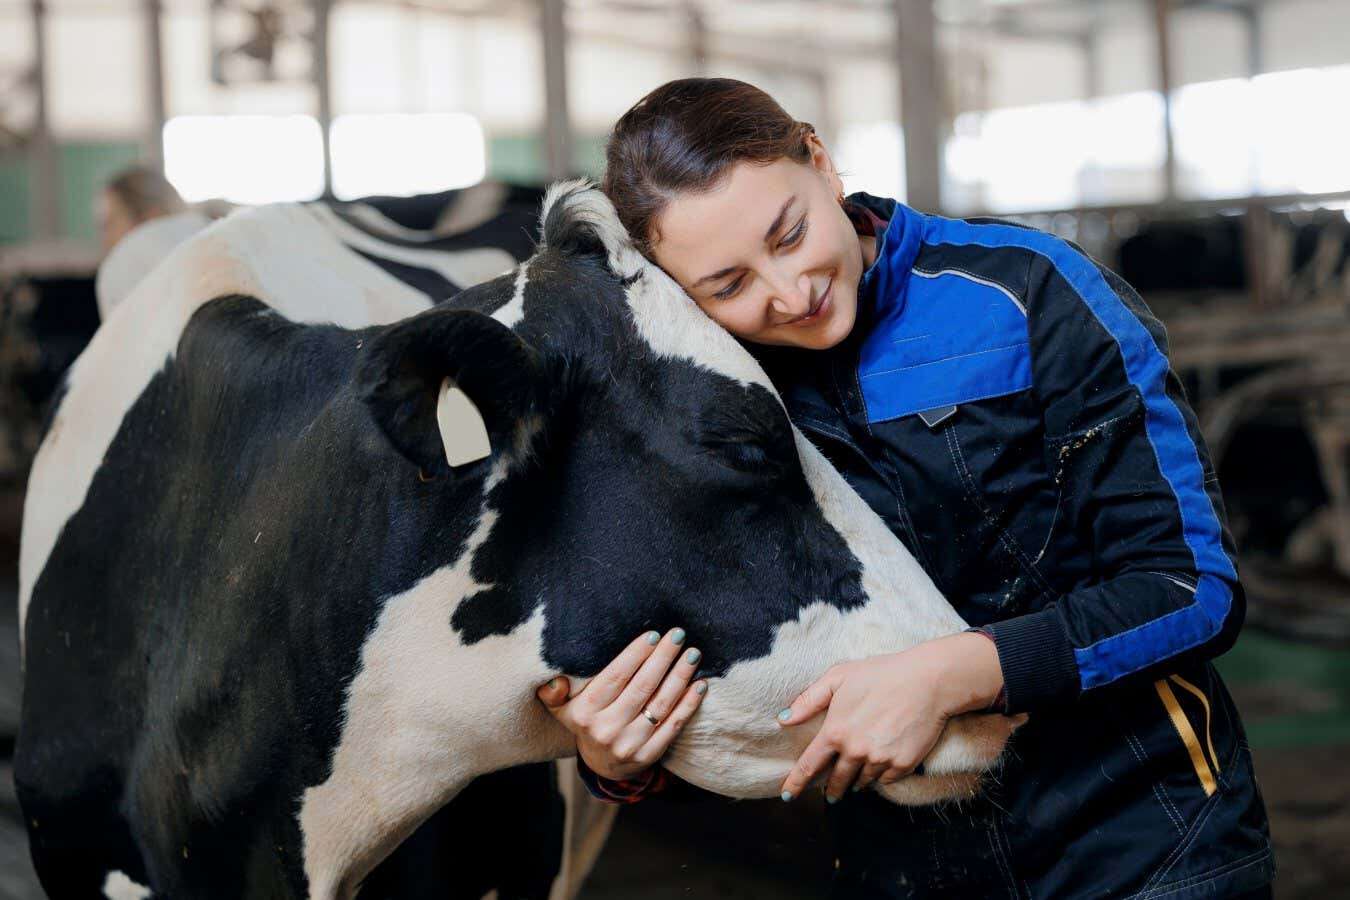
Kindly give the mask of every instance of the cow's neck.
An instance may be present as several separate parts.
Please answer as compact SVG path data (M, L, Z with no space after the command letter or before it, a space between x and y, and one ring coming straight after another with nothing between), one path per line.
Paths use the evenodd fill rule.
M499 517L486 498L507 472L507 463L499 462L484 484L477 524L455 564L440 568L400 595L389 598L363 648L360 667L348 690L343 731L328 780L304 791L299 815L311 898L349 897L355 885L423 821L478 775L510 766L564 756L573 750L567 735L528 692L551 676L542 660L543 609L509 633L466 644L448 622L460 601L488 587L475 579L472 565L475 553L487 541Z

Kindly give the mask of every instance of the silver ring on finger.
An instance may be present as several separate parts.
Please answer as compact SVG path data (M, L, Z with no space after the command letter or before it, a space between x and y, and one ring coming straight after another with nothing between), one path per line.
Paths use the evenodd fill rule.
M641 710L641 714L652 726L658 726L661 720L652 714L649 708L645 707Z

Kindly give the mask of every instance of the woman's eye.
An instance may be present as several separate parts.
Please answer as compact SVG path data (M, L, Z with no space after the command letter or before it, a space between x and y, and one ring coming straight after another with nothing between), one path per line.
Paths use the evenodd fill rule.
M783 240L780 244L780 247L790 247L800 242L804 237L807 231L808 225L805 216L797 225Z
M744 280L744 276L741 276L725 288L714 293L713 296L718 299L726 299L731 297L739 290L741 285Z

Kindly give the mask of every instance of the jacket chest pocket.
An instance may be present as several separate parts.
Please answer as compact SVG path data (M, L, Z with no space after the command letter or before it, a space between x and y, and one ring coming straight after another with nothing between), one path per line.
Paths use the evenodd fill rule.
M1009 585L1002 593L1009 606L1028 594L1057 593L1041 564L1056 555L1051 551L1057 537L1063 536L1060 521L1063 503L1062 493L1044 468L1043 433L1036 405L1028 390L1017 394L962 405L944 422L934 427L934 437L940 437L951 481L958 489L966 506L975 545L984 548L990 560L1000 559Z

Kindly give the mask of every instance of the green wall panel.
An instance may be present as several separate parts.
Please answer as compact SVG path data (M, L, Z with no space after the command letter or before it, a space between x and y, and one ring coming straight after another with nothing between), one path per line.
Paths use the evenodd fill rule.
M1237 698L1251 746L1270 747L1343 743L1350 744L1350 654L1343 650L1293 642L1247 627L1232 650L1215 662Z
M27 160L21 157L0 159L0 244L20 242L29 236L29 212L28 167Z
M542 142L536 135L498 135L488 138L488 174L490 178L518 183L543 183L546 179L545 153ZM597 179L603 172L605 136L585 135L574 138L573 147L574 165L577 172Z
M91 142L64 142L57 146L57 223L59 236L84 240L97 240L97 225L94 209L95 197L111 176L121 169L137 161L140 148L133 142ZM28 161L21 155L0 160L0 243L20 242L32 238L31 222L32 184Z
M98 235L97 224L94 213L94 199L110 177L123 168L137 162L139 155L138 144L126 142L82 142L78 143L64 143L59 146L58 172L61 186L60 209L61 233L67 237L83 239L96 239Z

